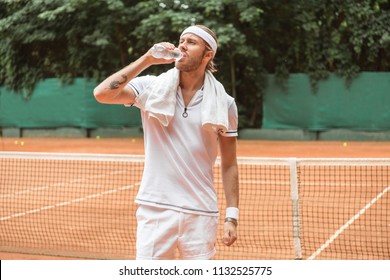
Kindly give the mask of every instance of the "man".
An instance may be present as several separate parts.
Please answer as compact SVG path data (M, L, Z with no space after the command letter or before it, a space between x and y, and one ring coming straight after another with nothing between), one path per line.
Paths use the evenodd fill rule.
M227 206L224 226L223 243L228 246L234 243L237 237L238 201L238 169L236 157L236 142L238 121L236 105L233 98L227 95L222 86L211 73L215 71L213 60L217 50L217 40L215 34L205 26L197 25L186 28L180 36L179 48L183 55L181 59L175 62L175 67L159 76L137 76L144 70L153 65L174 63L175 59L154 58L150 50L138 59L103 81L94 91L95 97L100 103L134 105L141 109L145 148L145 165L141 186L135 201L140 205L137 211L137 259L173 259L177 249L182 259L211 259L216 253L215 246L219 213L217 203L217 196L213 184L213 168L219 149L221 158L221 170ZM163 42L162 45L172 50L176 47L172 43Z

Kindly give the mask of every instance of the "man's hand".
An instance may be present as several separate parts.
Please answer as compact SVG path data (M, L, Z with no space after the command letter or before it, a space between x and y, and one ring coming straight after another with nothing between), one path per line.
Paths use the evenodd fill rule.
M223 243L228 246L232 245L236 240L237 238L237 232L236 225L231 222L225 222L224 224L224 228Z

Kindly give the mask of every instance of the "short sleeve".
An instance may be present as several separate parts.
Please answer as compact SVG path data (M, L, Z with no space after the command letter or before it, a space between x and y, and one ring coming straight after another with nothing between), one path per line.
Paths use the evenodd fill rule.
M131 80L126 86L131 88L134 92L137 98L140 95L146 87L155 80L156 76L150 75L145 75L147 76L143 76L137 77ZM138 107L137 104L137 102L136 102L132 104L125 104L125 106L132 106L134 105Z
M237 137L238 135L238 113L237 106L234 99L233 98L229 100L228 117L228 123L229 121L228 129L225 133L221 133L222 136L229 137Z

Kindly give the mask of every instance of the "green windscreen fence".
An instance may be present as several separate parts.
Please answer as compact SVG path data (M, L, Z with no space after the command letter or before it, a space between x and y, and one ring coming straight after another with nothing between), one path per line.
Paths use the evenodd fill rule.
M59 79L47 79L38 83L35 88L33 93L29 99L23 98L22 94L17 94L8 91L4 88L0 88L0 127L46 128L67 127L93 128L106 127L141 127L141 120L138 108L126 107L122 105L111 105L101 104L96 101L93 95L93 90L96 85L95 82L80 78L76 78L72 84L68 85L63 85Z
M287 82L287 88L283 89L276 81L274 76L270 75L267 88L265 93L263 107L263 128L272 129L302 129L316 131L320 131L341 128L353 130L370 131L382 131L390 129L390 72L363 72L354 80L350 86L346 86L345 80L332 74L327 80L320 81L318 85L318 90L314 93L311 87L309 77L304 74L291 74Z
M273 75L269 75L267 87L265 91L263 107L263 129L294 129L314 131L321 131L340 128L365 131L382 131L390 129L390 72L374 73L363 72L354 80L348 88L343 79L332 74L327 80L319 82L317 91L313 93L309 78L306 74L291 74L284 90ZM0 88L0 127L33 128L55 128L62 127L105 128L141 127L141 120L138 108L103 104L98 103L93 96L93 92L96 82L79 78L69 85L63 85L59 79L47 79L38 83L30 99L24 99L22 95L8 91L4 88Z

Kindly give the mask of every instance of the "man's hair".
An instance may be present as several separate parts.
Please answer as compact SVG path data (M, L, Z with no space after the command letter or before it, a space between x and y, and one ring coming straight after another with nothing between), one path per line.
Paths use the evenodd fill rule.
M212 59L207 63L206 70L211 71L209 72L213 73L217 72L217 69L212 57ZM215 34L212 30L207 27L203 25L194 25L202 29L211 35L218 44L217 38ZM205 43L207 52L208 51L213 51L210 45L206 42Z

